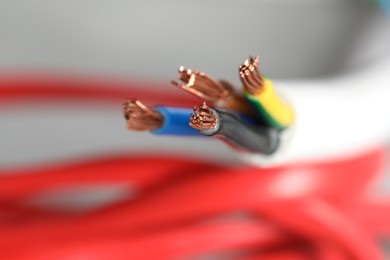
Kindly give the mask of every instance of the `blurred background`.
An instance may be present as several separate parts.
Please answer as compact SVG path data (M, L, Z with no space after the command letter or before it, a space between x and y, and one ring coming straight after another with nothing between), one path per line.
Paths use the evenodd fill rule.
M260 54L263 73L274 80L319 80L349 72L390 57L390 18L383 7L388 5L388 1L340 0L216 0L181 1L173 0L160 1L143 0L66 0L0 0L0 75L49 74L71 77L112 78L128 81L153 82L144 86L151 93L163 91L175 95L180 91L169 84L176 76L179 65L204 71L216 78L229 80L239 86L237 67L248 54ZM9 104L0 106L0 169L25 168L121 153L134 154L150 152L176 154L199 157L212 161L235 165L240 163L233 150L228 149L223 143L209 140L193 140L185 138L152 136L148 133L127 132L122 112L122 104L86 103L75 101L53 101L44 99L40 103L14 100ZM40 198L47 203L56 204L59 199L75 208L113 201L129 194L117 187L113 189L94 187L66 193L62 198ZM390 180L387 176L380 189L386 190L390 185Z

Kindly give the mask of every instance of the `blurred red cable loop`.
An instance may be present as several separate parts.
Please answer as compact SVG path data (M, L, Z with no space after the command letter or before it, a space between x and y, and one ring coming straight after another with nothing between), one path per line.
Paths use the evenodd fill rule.
M263 169L246 166L230 167L195 160L165 156L145 155L129 156L121 155L76 163L30 169L18 169L0 172L0 259L174 259L228 252L242 259L385 259L376 238L390 235L390 200L386 198L375 198L372 192L372 182L384 171L387 161L387 152L385 148L379 147L358 155L321 162L305 162ZM163 93L142 91L128 83L129 88L115 87L108 82L83 81L85 88L68 79L66 88L63 81L48 77L43 79L0 80L0 99L40 97L82 98L95 96L101 98L124 99L129 95L141 93L151 101L170 102L180 105L190 105L191 99L177 101L175 97ZM137 191L136 197L91 211L77 214L60 213L51 209L27 207L22 203L31 198L59 188L90 184L105 184L122 183L134 186ZM99 85L99 92L94 92L95 84Z
M186 95L175 88L169 87L169 82L161 85L167 85L167 89L171 89L171 91L163 91L161 86L154 83L145 83L138 81L129 81L125 80L109 79L98 77L77 76L71 77L55 75L32 75L28 74L22 75L9 75L0 75L0 99L1 103L11 103L18 102L22 100L58 100L93 102L116 103L124 103L127 98L138 98L146 102L155 102L160 104L179 106L191 106L199 100L190 95Z

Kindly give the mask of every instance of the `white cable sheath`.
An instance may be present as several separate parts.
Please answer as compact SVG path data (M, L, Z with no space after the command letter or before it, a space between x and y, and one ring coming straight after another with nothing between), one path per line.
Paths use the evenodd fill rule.
M243 159L252 163L263 166L269 164L273 165L292 161L313 160L338 157L353 154L377 145L386 143L390 136L390 59L373 65L361 71L328 79L314 81L286 82L275 82L274 85L292 104L296 110L297 120L288 136L284 146L275 156L268 158L256 155L244 155Z

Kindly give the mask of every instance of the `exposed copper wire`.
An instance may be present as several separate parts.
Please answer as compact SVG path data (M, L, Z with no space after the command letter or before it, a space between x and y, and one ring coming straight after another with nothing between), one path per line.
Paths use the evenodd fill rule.
M193 71L190 69L186 69L182 66L180 66L178 71L179 71L178 79L182 82L172 81L172 83L182 89L203 99L214 103L219 102L224 102L229 96L233 91L232 87L224 82L220 82L214 79L208 75L200 71Z
M261 91L264 85L264 79L260 72L258 68L259 62L259 55L254 58L250 55L239 68L239 72L240 78L246 91L247 91L251 94L256 94L260 91Z
M144 131L148 131L157 129L161 127L163 123L163 118L161 114L153 108L145 105L137 99L133 99L125 102L124 107L124 115L127 121L127 127L129 130Z
M206 102L203 102L202 104L198 106L194 106L194 112L190 117L190 121L189 125L194 128L201 131L204 130L211 130L215 128L218 122L218 118L216 114L210 110L210 109L206 104Z

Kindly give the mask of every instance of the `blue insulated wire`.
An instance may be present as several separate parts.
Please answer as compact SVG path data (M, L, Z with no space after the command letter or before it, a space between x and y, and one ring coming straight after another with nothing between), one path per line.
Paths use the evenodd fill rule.
M152 131L153 134L160 135L171 135L192 136L202 136L198 131L189 126L190 114L194 111L191 109L184 108L168 107L162 106L158 106L154 108L160 113L161 113L164 119L164 122L161 128Z

